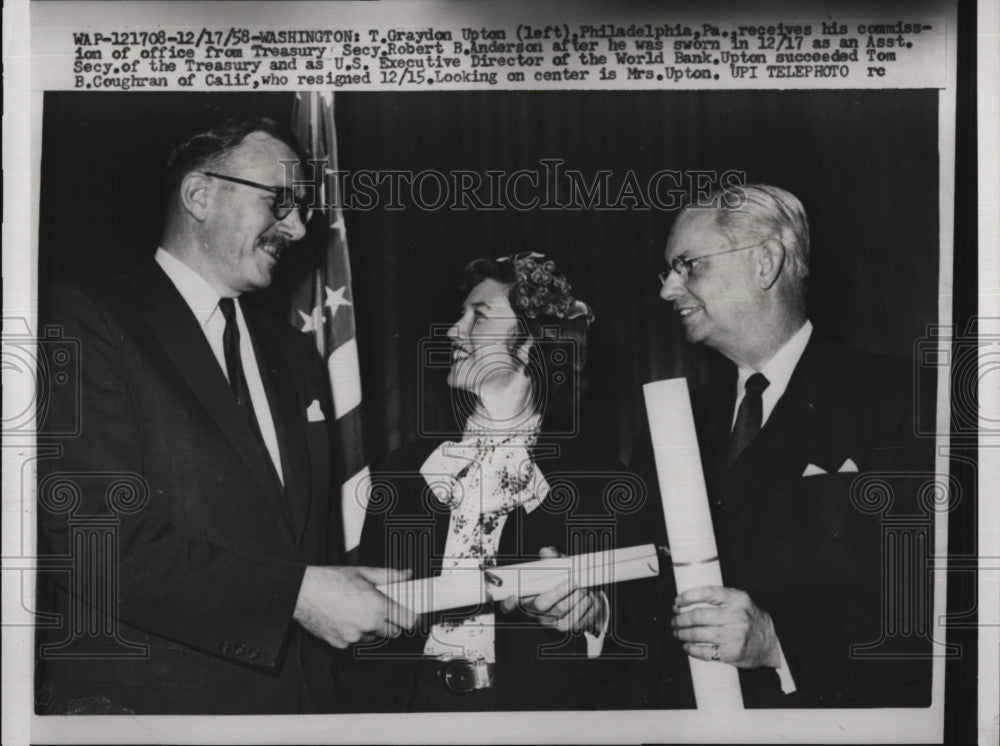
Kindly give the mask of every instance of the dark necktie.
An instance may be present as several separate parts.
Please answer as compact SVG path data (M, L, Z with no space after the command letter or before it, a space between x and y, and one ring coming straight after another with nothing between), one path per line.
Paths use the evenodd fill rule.
M750 376L745 383L745 393L738 410L734 426L730 437L727 455L727 467L731 466L761 428L762 422L762 393L769 386L769 382L764 375L758 372Z
M238 404L247 419L250 429L264 453L264 460L279 491L282 489L282 484L263 438L250 396L240 353L240 332L237 323L234 298L220 298L218 306L226 322L223 338L223 349L230 386Z
M252 403L250 399L240 352L240 334L236 318L235 303L232 298L221 298L218 304L226 323L223 338L223 348L229 382L237 402L241 408L249 408L252 417Z

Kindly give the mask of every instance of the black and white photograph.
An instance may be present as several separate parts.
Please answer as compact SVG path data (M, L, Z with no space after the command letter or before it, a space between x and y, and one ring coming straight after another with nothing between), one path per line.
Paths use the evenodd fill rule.
M14 270L28 296L5 290L4 375L33 378L32 390L5 406L5 543L4 638L16 635L18 686L25 742L576 742L975 742L996 691L995 637L978 565L991 442L975 387L995 384L983 362L999 329L978 303L986 280L976 223L976 6L967 3L781 12L614 7L469 3L451 19L442 4L375 9L366 21L357 3L315 3L276 23L271 3L217 3L172 36L167 2L147 35L110 18L84 27L45 15L30 102L29 230L32 249Z

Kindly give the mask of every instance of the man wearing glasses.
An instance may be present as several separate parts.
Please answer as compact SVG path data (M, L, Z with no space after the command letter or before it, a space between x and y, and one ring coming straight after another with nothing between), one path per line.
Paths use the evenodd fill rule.
M652 635L654 647L672 633L691 657L738 666L746 706L913 706L930 704L929 626L931 593L900 612L882 611L883 594L894 580L883 577L881 514L868 510L851 486L866 472L913 474L932 470L933 461L914 439L912 373L905 363L837 346L814 331L806 312L809 242L808 220L799 199L781 188L751 184L734 193L720 194L717 209L688 208L677 218L668 240L659 296L676 310L688 341L712 347L734 363L727 376L692 394L696 425L726 587L703 587L664 599L652 617L671 622ZM918 515L915 489L893 483L893 515ZM872 643L873 656L850 648Z
M294 328L257 312L244 295L269 285L281 254L305 235L309 212L301 197L286 187L286 164L298 161L295 145L270 119L229 120L177 147L167 164L167 215L161 245L152 258L124 278L65 287L55 294L50 323L61 325L65 337L79 340L81 352L81 434L60 440L61 456L44 461L39 478L39 540L42 553L77 558L69 577L41 577L40 608L60 615L62 627L39 631L38 712L69 714L320 713L338 708L330 648L397 634L416 620L377 591L375 585L400 574L374 568L338 566L340 530L330 486L329 395L325 372L309 340ZM83 516L107 516L112 503L114 552L78 557L73 524ZM133 485L131 501L110 499L114 483ZM53 496L68 488L78 497L69 510ZM49 405L56 411L73 403L57 398ZM100 588L86 585L92 577L108 583Z

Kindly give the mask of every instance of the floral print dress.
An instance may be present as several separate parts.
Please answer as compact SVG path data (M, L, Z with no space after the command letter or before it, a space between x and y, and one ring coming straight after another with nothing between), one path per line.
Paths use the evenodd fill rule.
M473 430L468 423L461 443L445 442L430 455L420 470L436 498L452 509L441 574L495 567L501 533L510 513L522 505L528 513L538 507L549 492L549 486L538 468L531 460L529 450L537 441L541 418L535 415L516 430L500 433ZM444 619L432 627L424 649L424 656L445 660L456 659L495 661L494 615L493 611L475 613L469 616Z

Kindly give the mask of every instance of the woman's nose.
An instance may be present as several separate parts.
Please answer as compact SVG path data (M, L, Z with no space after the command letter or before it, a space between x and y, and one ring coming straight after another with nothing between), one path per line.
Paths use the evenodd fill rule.
M463 315L447 330L447 337L453 341L461 339L464 334L465 320L465 316Z

